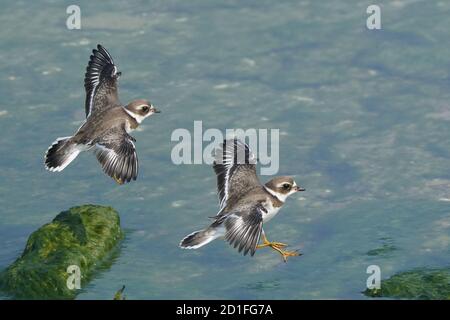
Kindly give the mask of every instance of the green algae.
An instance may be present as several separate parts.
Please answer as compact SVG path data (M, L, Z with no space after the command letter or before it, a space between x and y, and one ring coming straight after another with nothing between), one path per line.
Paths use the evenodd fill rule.
M367 251L367 255L372 256L382 256L387 255L396 250L397 250L395 246L388 244L383 244L381 247Z
M109 259L123 236L120 224L120 219L118 214L113 208L93 205L85 205L72 208L57 215L52 222L45 225L32 233L21 256L5 270L0 275L0 289L7 294L15 298L24 299L73 299L81 290L74 288L70 289L67 283L70 275L68 271L68 266L78 266L80 271L81 289L88 283L97 269L105 265L105 260Z
M382 244L380 247L373 249L369 250L366 254L369 256L387 256L397 250L397 248L393 243L392 239L390 238L383 238L379 239L384 242Z
M436 269L421 268L419 269L399 273L381 282L381 289L368 289L363 293L367 296L372 297L396 298L405 299L434 300L450 300L450 268Z
M125 285L123 285L121 289L118 290L115 294L113 298L113 300L126 300L126 296L124 294L125 289Z

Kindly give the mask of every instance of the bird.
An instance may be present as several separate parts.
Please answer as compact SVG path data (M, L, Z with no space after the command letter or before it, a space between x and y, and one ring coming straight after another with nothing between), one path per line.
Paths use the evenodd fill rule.
M86 119L74 135L70 136L57 138L50 146L45 154L45 168L52 172L59 172L63 170L82 152L93 150L104 172L112 178L120 185L137 179L138 173L138 159L135 145L136 139L129 134L140 125L144 119L160 111L155 108L150 101L142 99L134 100L123 106L118 97L118 80L121 75L110 54L102 45L98 44L97 49L93 49L85 74L84 85L86 93L85 104Z
M236 138L225 139L215 151L213 166L217 179L217 184L219 203L219 212L212 218L213 222L204 229L191 233L181 240L179 246L184 249L197 249L219 238L224 239L245 256L248 252L252 257L258 249L268 247L278 252L285 263L289 257L302 255L297 251L288 251L283 248L288 245L280 242L272 242L268 240L262 227L277 214L289 196L298 192L305 191L305 188L298 186L291 176L279 176L274 178L262 185L258 178L256 171L257 160L248 145ZM259 243L262 237L262 244Z

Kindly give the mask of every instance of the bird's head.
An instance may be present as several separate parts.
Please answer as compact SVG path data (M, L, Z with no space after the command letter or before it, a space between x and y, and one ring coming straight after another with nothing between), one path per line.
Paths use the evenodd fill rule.
M127 105L125 107L126 111L139 123L141 123L145 118L150 116L156 113L160 113L160 111L155 108L151 103L151 102L145 100L139 99L140 100L135 100L131 102Z
M297 185L293 178L289 176L281 176L272 179L265 184L265 187L274 195L280 200L284 202L288 196L301 191L305 191L305 189Z

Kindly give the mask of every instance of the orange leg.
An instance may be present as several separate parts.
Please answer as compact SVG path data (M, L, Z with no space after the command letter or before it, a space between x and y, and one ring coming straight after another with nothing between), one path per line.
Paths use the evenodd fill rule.
M282 248L287 246L288 245L283 243L277 242L270 242L266 237L264 233L263 232L262 237L263 243L257 246L257 250L258 249L266 247L269 247L278 252L282 257L284 262L287 262L288 257L293 256L299 256L302 254L297 251L287 251L282 249Z

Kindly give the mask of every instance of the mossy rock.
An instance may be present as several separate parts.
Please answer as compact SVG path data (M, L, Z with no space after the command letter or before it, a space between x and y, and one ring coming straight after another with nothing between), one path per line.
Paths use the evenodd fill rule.
M381 280L381 289L367 289L364 294L371 297L383 297L409 299L432 300L450 300L450 268L438 269L429 269L423 268L397 274L386 280Z
M93 205L85 205L72 208L57 215L52 222L43 226L31 234L27 242L24 252L16 261L0 274L0 289L12 297L22 299L72 299L81 291L76 289L69 289L67 283L70 275L68 271L68 266L78 266L81 274L81 289L86 285L100 265L104 264L107 259L114 252L123 236L121 228L119 215L113 208Z
M397 250L395 246L388 244L384 244L380 247L375 249L373 249L367 252L367 255L372 256L384 256L388 255L394 251Z

